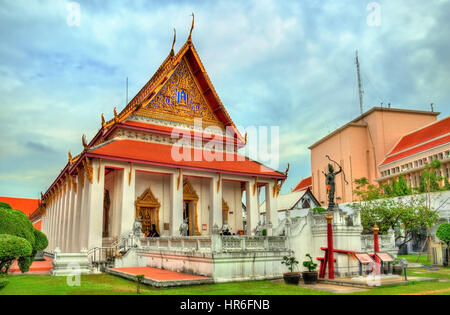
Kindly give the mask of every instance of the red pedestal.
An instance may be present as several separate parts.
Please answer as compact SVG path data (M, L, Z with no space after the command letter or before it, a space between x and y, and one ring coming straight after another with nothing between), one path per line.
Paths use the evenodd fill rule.
M333 236L332 223L333 217L329 214L328 213L327 220L327 249L328 247L327 253L328 257L327 261L328 265L328 278L330 279L334 279L334 257Z
M379 275L381 273L380 266L380 261L377 255L375 254L379 252L379 242L378 235L379 229L376 223L373 229L374 237L374 256L376 264L376 273Z

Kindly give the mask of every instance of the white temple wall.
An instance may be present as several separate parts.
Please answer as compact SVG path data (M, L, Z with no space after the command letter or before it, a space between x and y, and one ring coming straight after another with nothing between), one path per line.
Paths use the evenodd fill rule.
M223 181L223 198L227 203L229 207L228 219L228 223L231 228L231 233L237 233L238 230L243 230L242 205L241 185L239 182L229 181Z

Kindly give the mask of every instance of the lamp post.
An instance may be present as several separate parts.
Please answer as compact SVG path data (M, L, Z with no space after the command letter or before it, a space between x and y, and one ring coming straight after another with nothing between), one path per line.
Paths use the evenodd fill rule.
M407 281L407 269L408 263L406 259L402 258L400 261L400 263L402 267L404 272L405 282Z
M327 222L327 246L328 252L327 250L328 256L328 275L329 279L334 279L334 265L333 238L333 234L332 225L333 217L329 211L328 214L326 218Z

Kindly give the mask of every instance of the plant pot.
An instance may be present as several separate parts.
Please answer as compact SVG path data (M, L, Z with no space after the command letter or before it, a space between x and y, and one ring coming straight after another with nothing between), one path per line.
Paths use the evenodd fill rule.
M302 276L305 284L316 284L317 282L318 277L318 273L314 271L315 272L302 272Z
M287 284L298 285L300 280L301 274L297 272L291 272L289 273L284 273L283 276L284 282Z
M403 268L401 266L395 265L393 267L393 274L396 275L400 275L401 277L403 270Z

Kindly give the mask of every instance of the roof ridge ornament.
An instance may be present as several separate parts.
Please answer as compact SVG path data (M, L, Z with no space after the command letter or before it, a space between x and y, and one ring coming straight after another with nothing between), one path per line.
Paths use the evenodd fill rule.
M88 147L87 141L86 139L86 135L83 134L82 137L82 142L84 149L84 151L87 151Z
M191 44L192 42L192 37L191 39L193 28L194 30L195 20L195 16L193 12L192 14L192 24L189 35L188 39L188 43Z
M171 49L170 56L173 57L174 55L174 46L176 42L176 30L174 27L174 37Z

